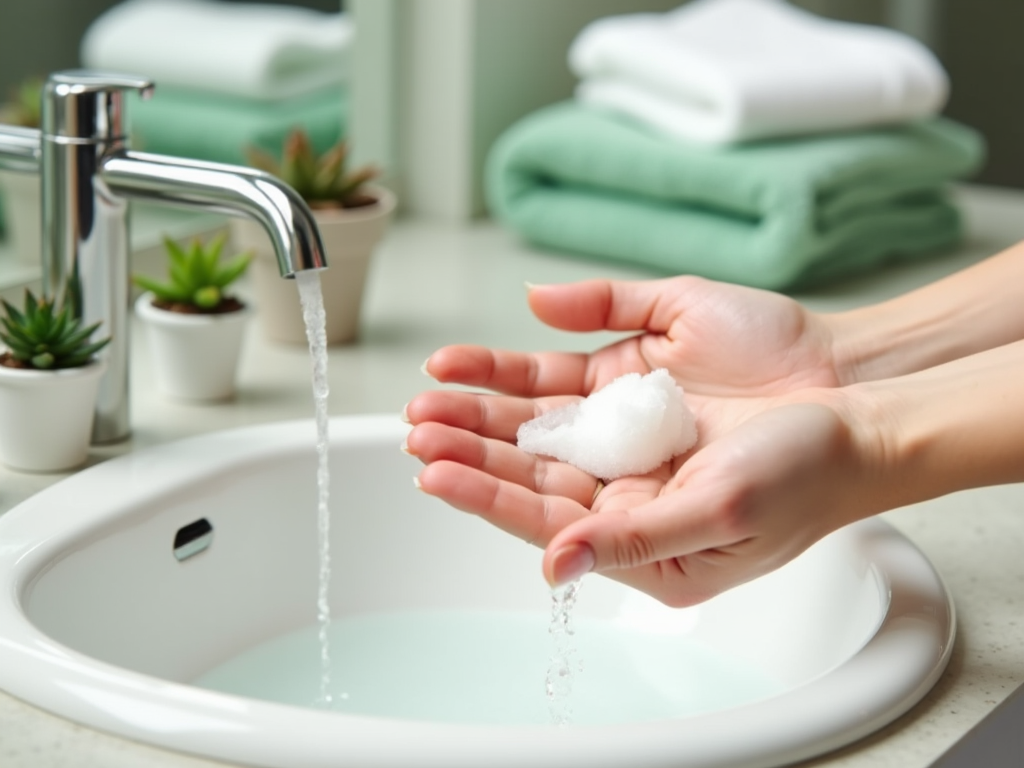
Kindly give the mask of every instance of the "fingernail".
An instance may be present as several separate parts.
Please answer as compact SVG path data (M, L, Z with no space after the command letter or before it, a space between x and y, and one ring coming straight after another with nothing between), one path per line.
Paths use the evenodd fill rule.
M408 424L412 424L408 415L408 402L402 408L400 416L401 420Z
M408 445L406 440L404 440L400 446L400 450L404 453L411 456Z
M418 477L419 476L414 476L413 479L413 483L416 489L421 490L422 490L422 485Z
M536 284L528 281L524 281L524 285L528 291L536 287L538 285Z
M430 358L428 357L423 363L420 367L421 372L425 375L429 377L433 378L427 369L427 366L429 362Z
M593 570L596 563L595 555L590 545L579 543L567 545L554 555L551 571L551 587L557 587L562 586L576 580Z

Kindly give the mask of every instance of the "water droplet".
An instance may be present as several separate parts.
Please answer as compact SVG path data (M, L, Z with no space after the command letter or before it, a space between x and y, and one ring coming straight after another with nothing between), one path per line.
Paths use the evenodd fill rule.
M545 689L548 701L550 720L553 725L564 728L572 723L572 712L568 705L568 699L571 693L574 681L574 672L573 665L577 650L572 640L575 632L572 617L572 610L575 605L581 582L578 580L566 586L552 590L551 597L552 601L551 618L548 630L552 640L552 654L545 680Z

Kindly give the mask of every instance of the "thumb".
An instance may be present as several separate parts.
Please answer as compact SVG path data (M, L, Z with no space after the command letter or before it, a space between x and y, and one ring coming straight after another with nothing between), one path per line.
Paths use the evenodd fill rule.
M534 314L545 324L567 331L585 332L601 330L666 332L675 316L673 302L666 299L680 292L683 283L670 280L644 281L621 281L602 279L593 279L580 282L531 286L528 295L529 306Z
M600 279L561 284L530 285L527 297L530 308L536 317L549 326L564 330L582 332L604 329L612 300L610 281Z
M639 569L657 562L732 543L707 512L716 505L699 502L688 494L677 492L662 496L632 509L611 510L606 509L570 524L553 538L546 549L543 561L543 574L550 585L559 586L574 581L586 573L596 571Z

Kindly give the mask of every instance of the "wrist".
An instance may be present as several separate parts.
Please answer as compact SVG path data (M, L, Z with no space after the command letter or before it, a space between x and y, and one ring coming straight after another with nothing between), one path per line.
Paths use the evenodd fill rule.
M1024 431L1017 426L1024 422L1024 400L1018 397L1018 383L1024 376L1024 341L984 351L902 377L853 385L846 392L861 441L870 446L871 466L885 508L892 508L971 488L1024 481Z
M837 375L844 384L882 379L919 371L983 351L1010 344L1024 338L1024 305L1012 287L1024 281L1024 242L934 283L878 304L820 317L833 336L833 353Z
M975 352L977 346L971 338L972 324L969 317L963 317L938 305L933 306L910 296L845 312L821 316L832 337L832 354L837 375L843 385L887 379L914 373Z
M904 457L899 415L901 411L898 398L887 388L861 384L853 384L821 392L828 399L825 403L837 416L844 426L846 460L851 472L851 492L834 501L841 524L846 524L911 502L902 480L901 465Z

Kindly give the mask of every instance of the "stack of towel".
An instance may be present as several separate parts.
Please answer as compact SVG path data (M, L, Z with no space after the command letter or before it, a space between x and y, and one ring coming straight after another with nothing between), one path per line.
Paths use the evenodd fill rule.
M973 130L937 116L947 99L947 77L929 50L893 30L821 19L778 0L696 0L668 14L639 14L602 19L583 29L570 50L570 66L581 79L575 100L530 115L504 134L489 156L487 190L493 212L537 245L583 254L641 263L672 273L688 273L780 290L853 273L890 259L923 256L956 242L962 231L960 216L945 194L947 182L973 174L983 159L983 141Z
M255 145L278 154L286 134L295 126L305 127L319 151L335 143L344 132L349 51L354 30L346 14L328 14L294 6L219 2L215 0L128 0L103 13L88 29L80 47L82 64L91 69L133 73L151 78L157 85L152 99L131 104L134 145L141 150L242 164L246 145Z

